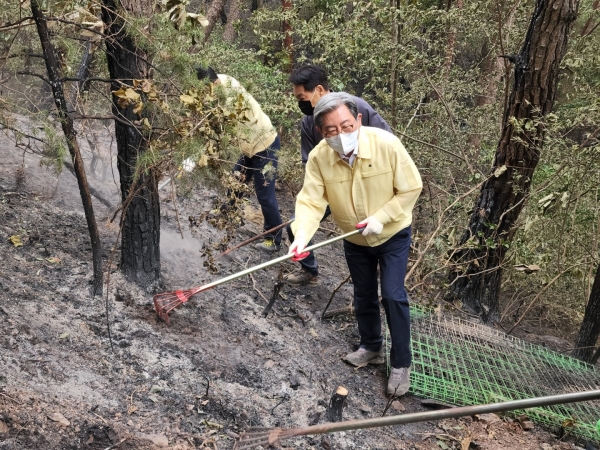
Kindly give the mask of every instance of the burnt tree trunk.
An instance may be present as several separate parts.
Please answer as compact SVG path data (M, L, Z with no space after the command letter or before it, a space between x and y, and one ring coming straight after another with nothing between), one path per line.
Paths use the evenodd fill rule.
M468 226L452 259L455 264L449 273L450 289L446 298L459 300L468 308L480 315L485 322L496 321L499 309L499 296L503 259L515 230L514 226L528 196L534 170L539 161L544 135L544 118L553 109L559 77L559 66L566 52L569 35L577 12L578 0L538 0L522 47L518 55L514 56L514 82L507 108L504 115L501 139L498 145L490 177L483 185L473 210Z
M160 209L157 177L152 171L136 174L137 158L147 150L148 142L140 129L133 124L140 118L133 111L133 106L122 108L118 107L117 98L113 96L113 113L122 120L115 120L115 132L118 154L118 161L123 209L121 221L122 227L121 256L120 269L127 278L141 286L151 285L160 278ZM106 40L108 69L112 79L131 85L134 79L147 79L151 77L146 54L137 46L119 14L124 10L136 16L149 15L152 10L150 1L121 0L118 4L113 0L103 0L102 18L107 25L111 38ZM111 90L116 91L122 86L114 81Z
M214 0L211 4L207 13L207 20L209 21L209 25L205 28L204 33L205 33L203 41L205 43L207 42L218 20L220 17L223 24L227 21L223 21L224 17L224 8L227 0Z
M89 90L89 86L90 82L86 79L89 77L90 69L94 59L95 51L94 45L92 41L88 40L85 45L84 54L81 61L76 77L78 80L76 88L77 94L82 95L84 92Z
M600 335L600 266L598 266L589 299L585 312L582 324L575 342L575 346L574 357L590 363L594 364L594 347Z
M241 0L232 0L229 10L229 14L228 18L223 34L223 39L227 42L234 43L236 35L236 32L234 27L236 20L240 19L241 11Z
M101 295L103 287L102 247L94 212L89 187L86 176L85 169L76 137L73 120L68 113L63 84L61 80L56 50L51 42L46 20L41 10L38 0L31 0L31 8L42 48L47 71L57 111L70 154L73 162L74 171L77 179L92 246L93 268L94 277L92 284L92 295Z

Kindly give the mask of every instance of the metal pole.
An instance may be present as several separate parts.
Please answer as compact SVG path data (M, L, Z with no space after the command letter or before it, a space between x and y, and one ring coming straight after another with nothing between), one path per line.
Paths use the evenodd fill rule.
M244 276L254 272L274 265L292 258L294 254L288 254L266 262L241 271L202 286L198 288L198 292L203 291ZM303 252L314 250L360 233L362 229L355 230L325 241L321 242L305 248Z
M291 430L284 431L285 437L321 434L335 432L403 424L451 418L455 418L477 414L492 413L568 403L600 399L600 390L581 392L525 399L484 405L460 407L436 411L414 413L396 416L348 421L336 423L329 423Z

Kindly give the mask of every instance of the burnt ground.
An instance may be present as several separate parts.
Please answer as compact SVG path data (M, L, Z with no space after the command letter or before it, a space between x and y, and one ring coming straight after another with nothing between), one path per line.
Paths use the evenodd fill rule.
M282 296L266 319L261 314L280 268L273 267L202 293L173 313L170 326L158 320L152 305L152 293L126 282L113 263L109 286L102 298L90 297L91 263L90 245L75 178L65 170L58 178L40 165L38 156L19 153L4 135L0 139L0 449L179 449L232 449L236 436L250 426L291 428L326 422L328 399L340 384L350 390L343 419L361 419L381 416L386 406L385 367L350 368L339 358L356 347L357 333L353 316L344 313L322 321L319 317L334 288L348 275L340 243L318 251L322 269L318 287L282 288ZM573 449L575 444L560 441L540 428L525 432L517 422L490 416L347 432L282 441L282 448L315 449ZM217 242L223 234L205 222L190 230L186 218L206 211L218 193L201 187L176 202L186 238L181 239L169 190L163 190L161 248L164 291L193 287L267 260L273 256L259 253L249 246L236 251L231 259L223 260L218 274L207 272L201 256L203 245ZM95 209L104 245L104 258L106 266L118 233L108 208L96 202ZM427 410L421 399L408 394L387 410L387 415ZM252 197L237 243L259 231L255 201ZM116 204L119 194L110 172L107 180L90 178L95 187ZM350 303L352 285L344 285L336 295L331 308L342 308ZM291 213L291 197L280 189L284 216ZM14 246L11 236L19 236L23 246ZM294 263L283 263L285 271L296 270ZM318 231L317 240L326 239L328 231Z

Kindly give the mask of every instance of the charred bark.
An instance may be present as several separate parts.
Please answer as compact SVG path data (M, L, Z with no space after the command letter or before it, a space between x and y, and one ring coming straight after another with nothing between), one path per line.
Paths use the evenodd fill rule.
M120 269L127 278L141 286L146 286L157 281L160 275L160 209L157 176L151 171L147 173L136 173L137 158L147 150L148 140L134 124L139 118L133 111L133 106L122 108L118 107L117 98L113 96L113 113L122 120L115 120L115 132L118 154L118 167L120 178L123 207L121 220L122 232ZM108 27L111 38L106 40L108 68L111 78L131 85L134 79L147 79L151 77L147 56L136 44L121 18L115 0L103 0L102 18ZM119 5L130 13L139 16L152 10L150 2L141 1L128 1L120 0ZM112 85L113 92L118 90L121 85L115 81Z
M98 229L95 218L89 187L86 176L85 169L76 137L73 120L68 114L67 104L60 74L60 66L56 50L51 41L46 19L37 0L31 0L31 8L42 48L47 71L57 111L73 164L74 172L77 179L92 246L93 270L94 276L92 286L92 295L101 295L103 287L102 247Z
M594 354L594 347L600 335L600 266L598 266L589 299L584 315L583 321L578 334L575 344L574 356L579 359L594 364L598 353Z
M544 118L551 111L554 104L558 82L560 63L566 52L569 35L577 12L578 0L538 0L522 48L514 60L514 82L507 108L504 115L501 139L498 145L490 176L482 186L467 228L452 259L455 265L449 274L450 289L446 297L449 300L458 299L468 308L480 315L486 322L495 321L499 310L499 296L503 260L515 229L515 223L528 197L533 173L539 161L544 135Z
M222 24L227 22L226 17L224 13L224 8L227 0L214 0L211 4L207 14L207 19L209 22L209 24L204 31L205 35L203 41L205 43L207 42L217 22L217 19L221 18ZM223 20L225 16L225 21Z
M84 53L77 73L76 78L78 78L77 87L77 91L80 96L85 92L89 90L89 86L90 82L86 80L88 79L90 72L90 68L92 64L95 54L93 44L90 39L86 43Z
M327 416L330 422L341 422L343 419L343 408L345 407L348 394L348 390L342 386L338 386L336 392L332 394L329 404L327 412Z
M234 26L236 21L240 18L241 10L241 0L232 0L229 10L229 15L224 31L223 35L223 39L227 42L233 43L235 40L236 34Z

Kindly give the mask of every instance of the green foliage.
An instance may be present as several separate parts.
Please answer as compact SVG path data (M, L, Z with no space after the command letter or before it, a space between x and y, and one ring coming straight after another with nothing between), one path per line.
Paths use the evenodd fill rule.
M65 158L69 156L68 150L62 130L58 131L50 125L46 124L44 127L44 145L41 162L41 165L48 167L57 175L63 170Z
M139 94L126 101L140 112L138 124L151 139L150 149L140 160L140 170L156 170L176 175L181 186L191 186L199 181L239 189L229 171L239 152L231 133L244 110L242 105L231 113L217 93L197 80L192 67L204 63L239 80L261 105L282 137L277 179L297 192L304 174L300 163L298 126L301 116L287 80L291 53L285 48L282 21L286 21L293 39L293 64L318 63L328 71L332 88L363 96L392 125L424 175L425 188L415 213L415 267L408 285L419 286L423 294L436 293L443 287L450 254L462 239L479 186L488 176L496 149L513 67L509 60L498 56L518 53L533 11L534 1L483 2L467 3L461 8L438 1L385 1L296 0L291 8L262 6L249 17L247 12L237 28L241 38L234 44L222 41L218 25L206 45L201 14L186 1L162 0L152 17L127 18L127 33L146 51L155 70L150 85L126 86L120 95ZM560 273L566 273L544 293L547 305L567 304L572 318L581 313L589 291L590 274L600 258L598 182L600 178L599 139L600 58L598 51L600 29L587 33L600 17L591 0L582 1L567 55L562 64L562 76L553 113L547 117L518 123L524 130L543 125L545 133L539 165L533 175L531 191L512 239L488 243L507 247L503 288L509 297L529 286L539 288ZM66 77L77 72L83 48L80 38L88 33L77 25L92 28L98 7L72 0L47 2L56 17L69 17L76 25L57 23L53 29L55 43L64 56L63 69ZM15 76L8 109L22 114L26 108L35 111L41 103L30 99L48 99L48 91L39 81ZM101 115L111 111L109 85L96 82L85 97L71 99L84 112ZM17 32L0 33L2 55L26 53L38 48L30 26ZM45 73L40 58L16 57L3 60L3 71L13 74L20 70ZM107 78L106 63L100 51L92 68L95 77ZM538 264L542 270L530 276L512 269L513 264ZM25 14L6 8L0 11L0 21L13 22ZM50 135L52 162L65 150ZM182 163L190 158L197 165L193 172L182 171ZM479 245L474 238L464 245ZM395 76L396 92L391 92Z

